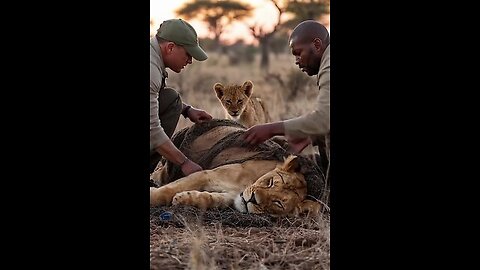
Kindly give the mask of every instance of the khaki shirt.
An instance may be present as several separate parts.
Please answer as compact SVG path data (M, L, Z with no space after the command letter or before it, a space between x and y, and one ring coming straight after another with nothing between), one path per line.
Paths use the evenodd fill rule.
M313 111L296 118L290 119L284 121L285 134L294 137L311 137L313 141L319 136L328 134L330 131L330 49L330 45L328 45L321 59L319 71L317 78L317 84L319 88L319 92L315 109Z
M165 67L161 54L159 45L157 40L154 36L150 41L150 151L151 151L168 140L169 140L161 125L158 113L159 107L158 101L159 93L165 86L165 80L168 76Z

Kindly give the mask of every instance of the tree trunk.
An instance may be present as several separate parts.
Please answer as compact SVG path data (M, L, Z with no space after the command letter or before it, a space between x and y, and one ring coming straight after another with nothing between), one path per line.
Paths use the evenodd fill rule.
M269 40L270 40L269 36L267 36L260 39L261 51L261 58L260 67L266 71L267 73L269 69Z
M216 34L214 38L214 51L221 52L220 49L221 49L219 37L221 36Z

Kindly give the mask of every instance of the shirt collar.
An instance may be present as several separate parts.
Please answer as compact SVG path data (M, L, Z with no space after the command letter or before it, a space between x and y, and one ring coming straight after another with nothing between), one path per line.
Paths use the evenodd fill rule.
M154 59L154 61L158 66L161 71L164 78L167 78L168 77L168 73L166 72L166 68L164 63L163 60L160 48L160 46L156 37L152 37L150 41L150 45L156 53L156 54L153 55Z
M330 43L326 48L321 58L321 59L320 63L323 64L324 60L328 53L329 56ZM320 65L319 72L317 75L317 86L319 83L320 77L320 73L322 69L321 70L321 66Z

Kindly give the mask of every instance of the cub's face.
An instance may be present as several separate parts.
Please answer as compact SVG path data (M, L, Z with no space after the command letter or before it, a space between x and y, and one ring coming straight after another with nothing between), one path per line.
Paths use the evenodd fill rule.
M253 83L250 81L246 81L242 86L236 85L229 85L224 87L221 83L217 83L213 86L217 97L229 115L236 119L242 114L245 109L247 103L253 91Z
M291 157L285 161L283 166L275 169L262 176L254 183L237 196L234 203L235 208L242 212L255 213L259 214L264 213L270 214L274 216L282 216L294 213L297 207L303 203L307 193L307 186L303 174L298 172L292 167L295 163L295 157Z

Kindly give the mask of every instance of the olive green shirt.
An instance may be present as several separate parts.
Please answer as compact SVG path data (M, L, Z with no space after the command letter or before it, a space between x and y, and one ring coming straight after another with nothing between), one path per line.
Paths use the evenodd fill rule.
M317 84L319 88L319 92L315 109L312 111L299 117L287 120L284 121L285 134L294 137L310 137L315 140L319 136L328 134L330 131L330 45L328 45L321 59L319 71L317 78Z
M157 40L154 36L150 41L150 150L154 149L165 142L169 139L162 127L161 124L158 113L159 107L158 101L159 93L165 86L165 80L168 76L165 67L161 54L159 45Z

